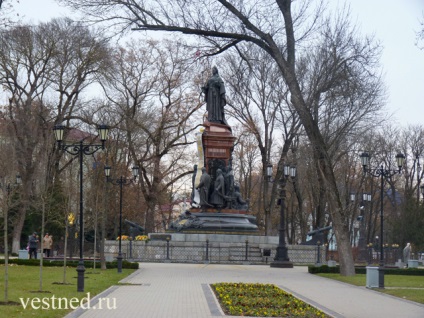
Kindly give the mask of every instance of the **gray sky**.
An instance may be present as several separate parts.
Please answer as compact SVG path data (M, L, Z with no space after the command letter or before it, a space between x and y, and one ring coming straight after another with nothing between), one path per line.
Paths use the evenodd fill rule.
M363 34L375 34L376 38L380 40L384 48L381 64L383 68L385 81L388 88L388 95L387 112L393 114L393 119L402 126L424 124L424 50L420 50L416 45L416 33L420 27L419 19L424 19L424 0L346 0L351 5L352 19L361 29ZM20 0L20 4L15 4L15 10L27 19L35 23L41 21L47 21L54 17L66 16L70 11L57 5L54 0ZM336 5L344 0L329 0L330 5Z

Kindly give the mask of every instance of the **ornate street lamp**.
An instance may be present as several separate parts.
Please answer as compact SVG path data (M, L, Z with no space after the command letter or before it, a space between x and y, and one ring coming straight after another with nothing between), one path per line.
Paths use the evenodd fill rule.
M279 237L279 244L276 250L276 254L273 262L270 263L270 267L287 268L293 268L293 264L290 260L288 256L288 250L285 241L285 235L286 237L285 228L285 204L286 192L285 188L287 181L289 177L294 180L296 173L296 166L291 166L285 165L284 168L283 174L280 179L280 214Z
M139 174L139 167L135 165L132 169L133 178L131 179L124 178L123 176L117 179L110 179L111 166L105 166L104 170L107 181L115 185L119 185L120 189L120 193L119 228L119 248L117 260L118 266L118 273L122 273L122 258L123 260L122 253L121 245L122 239L122 209L123 189L123 185L129 185L136 181Z
M272 177L273 167L274 166L270 163L267 165L266 174L268 182L270 182Z
M379 244L380 250L379 273L379 288L384 288L384 251L383 247L384 229L384 222L383 205L384 191L383 189L385 180L396 174L400 174L401 172L405 157L401 152L396 155L396 160L398 168L397 170L386 169L383 165L377 168L369 168L370 156L368 152L363 152L360 156L364 174L368 174L373 177L380 177L380 240Z
M105 149L105 142L107 138L109 127L105 125L98 125L98 131L101 143L102 144L84 144L83 139L78 143L73 143L67 144L63 142L64 131L65 127L62 125L56 125L53 129L58 146L58 148L74 156L79 155L80 189L80 217L79 215L80 231L79 235L80 253L79 262L76 270L78 274L77 283L77 292L84 292L84 273L85 271L83 255L84 220L83 203L83 155L92 155L100 149Z

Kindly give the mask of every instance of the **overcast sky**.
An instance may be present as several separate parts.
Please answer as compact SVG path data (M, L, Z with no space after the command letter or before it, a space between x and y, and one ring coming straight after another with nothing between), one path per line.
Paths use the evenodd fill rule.
M387 111L394 114L393 119L402 126L413 125L424 125L424 50L420 50L416 45L416 33L420 28L419 20L424 18L424 0L346 0L351 5L352 18L365 34L374 34L381 42L384 48L381 64L385 75L385 82L388 88L388 98ZM70 11L57 5L54 0L20 0L20 3L15 5L16 11L32 22L47 21L54 17L60 17L68 15ZM345 0L328 0L332 6Z

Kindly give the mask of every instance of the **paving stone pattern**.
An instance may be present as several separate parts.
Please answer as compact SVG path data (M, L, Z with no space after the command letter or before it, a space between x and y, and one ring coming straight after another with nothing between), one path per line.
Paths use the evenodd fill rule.
M364 287L358 287L327 279L307 273L307 267L301 266L290 269L271 268L265 265L237 265L203 264L149 263L140 263L140 269L122 282L134 284L130 286L114 286L104 292L94 299L89 310L76 309L65 318L113 317L128 318L136 317L161 318L188 318L225 317L209 287L209 283L224 282L231 282L272 283L319 308L334 317L362 318L366 317L381 318L424 317L424 306L416 303L392 297ZM116 309L110 309L104 308L105 304L103 300L103 309L98 309L99 304L97 301L99 297L109 299L109 303L116 302Z

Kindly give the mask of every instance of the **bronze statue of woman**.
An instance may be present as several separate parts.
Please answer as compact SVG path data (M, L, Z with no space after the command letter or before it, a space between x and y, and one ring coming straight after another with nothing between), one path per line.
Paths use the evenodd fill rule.
M202 87L202 91L205 95L206 106L208 114L208 121L210 122L219 123L223 124L228 125L225 119L224 112L224 106L226 105L225 92L225 88L223 80L219 77L218 70L215 66L212 69L212 76L208 80L206 84Z

